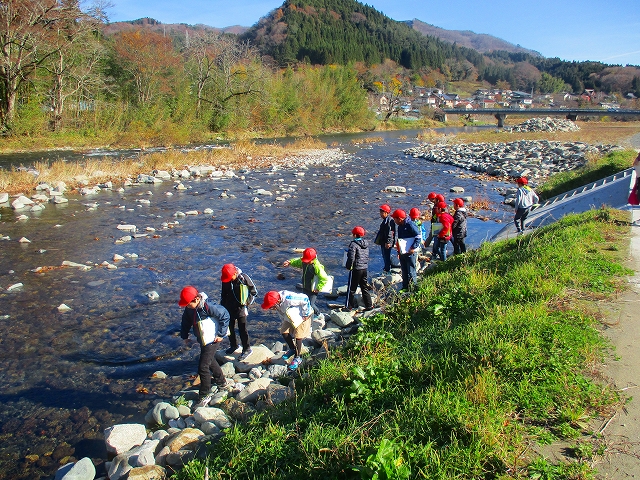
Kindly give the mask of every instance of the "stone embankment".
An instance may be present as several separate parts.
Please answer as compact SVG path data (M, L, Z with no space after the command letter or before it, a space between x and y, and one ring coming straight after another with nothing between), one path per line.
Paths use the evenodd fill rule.
M295 371L291 371L282 356L288 347L281 342L275 342L274 346L256 345L248 357L239 362L240 349L230 356L222 350L217 352L216 357L227 380L227 387L220 389L212 387L213 398L208 406L198 406L198 388L193 386L177 393L172 398L156 399L151 410L146 413L144 424L118 424L104 430L105 442L110 461L105 462L106 475L98 478L113 480L163 480L194 458L206 458L208 446L221 438L235 423L245 421L257 412L273 406L295 396ZM303 352L307 353L305 364L309 365L326 356L329 349L343 345L360 326L359 319L376 313L379 309L368 311L342 311L338 304L329 304L333 309L330 314L319 314L313 318L311 335L303 343ZM66 464L58 470L54 480L95 480L97 472L90 458L86 457L76 462ZM385 276L374 278L372 282L378 293L402 280L398 272ZM342 286L326 296L330 299L346 294L347 286ZM151 378L160 380L166 378L166 374L158 370ZM365 307L359 291L354 297L360 306Z
M538 181L560 172L572 170L583 166L587 163L590 156L601 156L619 148L614 145L591 145L581 142L562 142L542 140L521 140L507 143L475 143L454 145L441 143L435 144L426 144L404 150L404 154L424 159L498 177L515 177L525 176Z
M503 131L508 132L554 132L558 131L567 132L572 132L579 131L580 127L570 120L562 119L557 119L548 117L542 118L538 117L534 117L514 126L507 126L503 128Z

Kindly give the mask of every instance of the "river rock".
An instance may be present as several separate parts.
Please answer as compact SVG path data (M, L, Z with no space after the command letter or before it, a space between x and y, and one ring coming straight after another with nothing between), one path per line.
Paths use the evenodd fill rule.
M172 452L168 453L165 457L166 464L170 466L177 467L182 467L187 463L195 458L195 452L190 450L178 450L180 451Z
M162 466L158 465L149 465L142 467L137 467L130 470L128 474L127 480L163 480L168 477L166 471Z
M94 480L96 473L95 467L89 457L85 457L74 463L69 463L58 469L53 480Z
M164 181L165 180L171 180L171 175L168 171L164 170L157 170L152 173L154 173L154 177Z
M151 292L147 292L146 295L147 296L149 300L153 301L158 300L160 296L159 295L156 291L149 291Z
M0 193L0 204L7 203L8 203L9 199L9 194L7 193Z
M277 364L273 364L268 367L268 371L271 378L274 378L283 377L287 376L288 370L286 365L282 364L283 365Z
M25 237L21 237L19 240L19 243L31 243L31 241Z
M68 199L64 197L60 196L55 196L51 198L51 202L55 204L63 204L68 203Z
M260 365L265 361L269 359L273 356L273 352L264 345L258 345L253 347L252 348L252 352L247 358L242 361L234 361L234 366L236 371L243 373L247 373L253 368Z
M349 312L342 312L333 310L331 313L330 318L333 323L340 327L344 327L348 325L354 321L353 315Z
M463 187L462 187L455 186L450 188L450 192L459 194L464 192L465 191Z
M268 403L275 405L281 403L286 400L295 396L295 392L293 388L276 383L272 383L267 387L267 391L266 395Z
M321 346L325 342L331 342L335 340L337 336L335 333L327 330L314 330L311 336L314 341L317 344Z
M128 463L129 457L124 453L122 453L113 458L112 462L107 462L107 472L109 480L120 480L125 479L128 473L133 467Z
M169 419L167 423L170 428L175 428L179 430L182 430L188 427L187 426L185 419L181 418L177 419Z
M136 225L130 224L120 224L115 227L119 230L124 231L136 232L137 228Z
M220 433L220 429L218 427L215 423L210 421L206 421L201 424L200 428L206 436L207 435L217 434Z
M228 418L224 411L219 408L213 407L200 407L195 410L193 417L197 423L201 424L208 421L215 423L221 429L230 427L231 423Z
M384 190L385 192L396 193L406 193L406 188L401 186L386 186Z
M267 388L272 381L270 378L263 377L253 381L246 386L243 390L236 395L236 400L242 402L249 402L254 403L258 398L260 396L266 395Z
M125 453L128 457L128 463L133 467L139 467L156 464L155 463L154 455L160 443L160 440L146 439L141 446L132 448Z
M57 309L60 313L64 313L68 312L72 310L70 307L63 303L57 307Z
M165 446L169 447L171 452L175 452L179 450L194 450L197 446L198 442L205 436L201 430L193 428L187 428L170 437L165 443Z
M108 452L117 454L117 455L143 443L147 437L145 426L141 424L118 424L104 430L105 441Z

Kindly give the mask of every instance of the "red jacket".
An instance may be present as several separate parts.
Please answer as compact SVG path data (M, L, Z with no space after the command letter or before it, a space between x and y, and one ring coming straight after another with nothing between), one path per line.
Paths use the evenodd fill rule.
M443 212L438 217L439 221L443 226L441 230L438 233L438 237L447 241L451 238L452 232L452 225L454 220L452 216L447 212Z

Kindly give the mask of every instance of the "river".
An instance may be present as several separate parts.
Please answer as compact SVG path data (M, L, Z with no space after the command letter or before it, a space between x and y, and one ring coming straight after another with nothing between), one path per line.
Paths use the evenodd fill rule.
M74 458L92 457L99 468L106 455L102 438L103 429L117 422L141 421L154 399L176 393L196 370L199 348L185 349L178 335L181 310L177 305L180 288L191 283L217 300L220 293L220 268L232 262L251 275L261 295L271 289L293 289L299 278L297 270L280 268L282 261L294 257L293 249L312 246L338 285L346 284L347 274L339 265L353 226L363 225L372 239L379 224L378 205L388 203L394 208L421 207L430 191L442 192L450 200L449 187L462 186L466 195L487 200L492 208L478 213L491 220L470 219L468 245L475 246L510 220L514 210L501 205L502 197L495 191L505 183L480 179L465 172L405 156L401 150L416 145L416 131L332 136L322 139L347 154L328 165L248 171L232 179L185 180L186 192L175 191L173 182L127 187L124 192L104 191L92 196L67 195L68 205L48 205L41 213L26 213L28 220L16 220L20 212L0 207L0 238L0 269L0 386L0 479L51 478L59 466ZM278 341L278 319L254 305L249 313L249 331L252 344ZM128 233L115 228L120 224L134 224L142 236L120 245L114 242ZM0 165L29 165L36 156L0 157ZM87 153L57 152L46 158L80 159ZM376 249L368 271L379 272L383 264ZM214 213L175 218L174 213L209 209ZM407 194L384 193L387 185L406 186ZM89 270L60 266L64 260L92 266ZM150 380L151 373L160 369L170 376L165 380ZM254 203L257 189L270 190L274 196L262 196ZM383 137L384 142L361 142L370 136ZM72 308L64 314L57 310L62 303ZM113 270L99 265L106 261L118 267ZM158 292L158 300L150 300L147 293ZM114 263L114 254L126 257ZM11 285L24 284L7 292ZM23 236L31 242L19 243ZM230 198L219 198L224 191Z

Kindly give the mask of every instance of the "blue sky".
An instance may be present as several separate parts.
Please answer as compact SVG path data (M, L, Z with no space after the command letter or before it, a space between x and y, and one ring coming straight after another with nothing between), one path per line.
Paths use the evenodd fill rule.
M640 9L637 0L537 0L525 2L501 0L484 1L472 0L452 0L439 2L383 0L368 0L364 2L396 20L417 19L445 29L470 30L476 33L486 33L539 52L544 56L579 61L592 60L606 63L640 65ZM212 0L111 0L114 5L108 12L110 21L132 20L148 16L165 23L203 24L218 27L237 25L250 26L272 10L282 5L282 0L234 0L230 1Z

